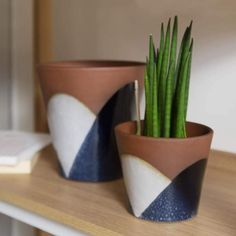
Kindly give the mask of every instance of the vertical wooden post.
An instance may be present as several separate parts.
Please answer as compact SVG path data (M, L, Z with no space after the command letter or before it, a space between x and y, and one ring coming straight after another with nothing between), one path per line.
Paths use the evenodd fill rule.
M34 33L35 41L35 66L40 63L44 63L49 61L53 59L52 46L52 0L35 0L35 35ZM38 131L44 132L48 130L47 125L46 113L40 88L39 83L37 76L37 72L35 71L36 74L35 78L35 130Z
M52 60L52 4L52 0L35 0L34 5L35 26L34 27L34 36L35 42L34 40L35 58L35 130L37 131L44 132L48 130L47 126L46 111L43 101L42 94L40 89L39 82L37 74L36 67L38 64L47 62ZM37 236L49 236L51 235L40 230L37 230Z

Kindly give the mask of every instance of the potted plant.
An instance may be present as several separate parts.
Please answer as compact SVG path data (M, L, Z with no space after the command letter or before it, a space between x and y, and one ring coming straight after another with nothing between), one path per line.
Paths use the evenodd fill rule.
M177 59L177 41L178 21L175 16L171 35L171 24L170 19L164 36L164 25L162 23L161 28L160 45L156 52L152 36L150 34L149 43L149 56L147 60L145 74L145 117L143 122L130 122L122 123L115 128L117 143L120 155L125 183L129 199L134 215L139 218L154 221L179 221L188 219L196 215L200 197L202 182L212 139L213 133L212 129L204 125L186 121L192 53L193 47L193 41L191 34L192 23L187 27L183 36Z
M122 61L67 61L65 62L56 62L40 65L38 69L41 87L43 92L45 103L47 108L48 122L53 144L58 156L62 171L63 176L68 179L95 182L112 180L121 177L121 170L118 152L115 141L114 126L121 122L127 121L131 119L131 112L129 108L132 102L133 96L131 82L137 79L141 81L144 73L145 63Z

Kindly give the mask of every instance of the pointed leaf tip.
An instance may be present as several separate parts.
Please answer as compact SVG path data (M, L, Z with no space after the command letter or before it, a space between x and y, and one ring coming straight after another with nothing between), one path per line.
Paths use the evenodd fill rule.
M171 18L169 18L167 28L170 27L171 22Z
M191 20L191 21L188 28L191 30L193 22L193 20Z
M175 16L174 19L174 25L177 25L178 23L178 16Z

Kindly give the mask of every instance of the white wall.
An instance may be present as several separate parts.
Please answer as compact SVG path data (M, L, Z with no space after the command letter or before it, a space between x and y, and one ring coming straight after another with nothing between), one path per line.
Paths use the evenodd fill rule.
M11 110L9 109L11 102L11 57L10 59L11 51L11 45L10 40L11 32L10 27L11 23L10 14L10 4L9 0L1 0L0 3L0 38L1 36L0 45L0 100L0 128L10 128L11 124Z
M34 95L33 86L33 27L33 0L1 0L0 3L0 60L0 129L10 129L33 130L33 93ZM31 236L35 235L34 229L31 227L0 214L0 236Z
M194 19L193 33L195 41L193 62L192 79L190 94L189 112L188 116L189 120L205 123L213 127L215 131L215 135L213 143L213 148L236 152L236 123L236 26L236 0L167 0L163 1L151 0L72 0L54 0L54 49L55 59L62 60L66 59L93 58L123 59L144 60L147 53L147 38L150 33L153 33L155 38L158 39L161 20L166 22L169 16L178 15L182 32L191 19Z
M1 36L0 45L0 102L0 129L7 129L11 127L11 111L10 107L11 103L11 45L10 41L11 33L11 21L10 14L11 6L9 0L2 0L0 3L0 38ZM9 236L11 232L11 222L12 222L10 218L0 214L0 236Z
M11 59L12 69L11 67L12 84L11 89L12 87L12 107L11 105L12 113L12 129L30 131L34 130L34 79L33 64L34 60L33 53L33 27L34 23L33 8L33 2L35 1L29 0L11 0Z

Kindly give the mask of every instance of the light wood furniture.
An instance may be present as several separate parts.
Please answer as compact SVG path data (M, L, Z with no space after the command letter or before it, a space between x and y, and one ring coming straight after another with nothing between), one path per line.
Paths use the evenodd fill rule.
M36 131L43 132L48 131L47 124L46 113L42 95L41 90L39 84L38 77L36 69L36 66L41 63L45 63L53 59L52 46L52 0L34 0L34 31L35 40L34 44L35 52L34 50L35 64L35 84L34 88L35 100L34 99L35 105L35 118L34 122ZM38 236L48 236L50 235L38 230Z
M47 130L47 123L45 107L43 103L43 100L36 69L36 66L41 63L45 63L52 60L53 56L53 49L52 43L53 45L52 34L52 0L34 0L34 12L35 22L34 33L35 43L34 47L35 49L34 53L35 59L35 113L35 130L43 132Z
M58 173L58 164L53 149L50 147L42 152L40 159L32 174L27 176L0 176L0 201L19 208L25 211L34 213L46 219L54 221L67 227L77 229L81 232L92 235L126 235L133 236L142 235L146 236L159 235L212 235L216 236L219 235L236 235L236 155L213 151L210 157L204 183L199 212L198 216L191 220L179 223L154 223L136 219L129 212L127 197L125 192L124 185L122 180L96 184L69 181L62 178Z

